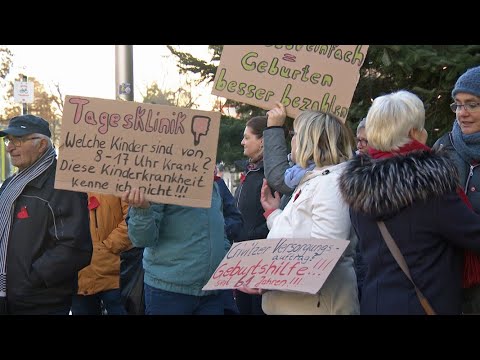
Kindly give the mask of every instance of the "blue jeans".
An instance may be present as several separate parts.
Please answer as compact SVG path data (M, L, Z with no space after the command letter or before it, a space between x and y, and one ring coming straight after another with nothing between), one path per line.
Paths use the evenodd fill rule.
M102 303L108 315L127 315L127 313L122 302L120 289L113 289L91 295L74 295L72 301L72 315L102 315Z
M232 289L228 289L226 290L222 290L221 293L224 303L224 315L239 315L239 311L234 297L234 293Z
M217 295L199 296L188 295L166 291L152 287L144 283L145 305L145 314L148 315L224 315L224 299L221 293Z

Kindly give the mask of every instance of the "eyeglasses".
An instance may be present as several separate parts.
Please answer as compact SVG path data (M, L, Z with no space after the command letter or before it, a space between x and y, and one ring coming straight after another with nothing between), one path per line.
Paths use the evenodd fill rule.
M469 102L471 103L461 104L454 103L450 104L450 106L451 110L455 113L459 111L460 111L461 106L462 107L469 112L474 112L479 110L480 108L480 102Z
M368 145L368 141L366 139L356 138L357 145L359 142L362 146L366 146Z
M24 138L20 138L16 137L12 138L5 137L4 139L4 143L6 147L7 146L11 143L16 147L21 147L23 142L30 141L28 140L40 139L40 137Z

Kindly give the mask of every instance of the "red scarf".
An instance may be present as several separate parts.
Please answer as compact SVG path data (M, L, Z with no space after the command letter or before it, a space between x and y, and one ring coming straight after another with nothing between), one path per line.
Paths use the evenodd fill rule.
M463 277L463 288L469 288L480 284L480 256L476 253L470 250L465 250L465 259ZM468 198L460 186L457 190L458 194L471 210L473 211L473 208Z
M465 258L463 274L463 287L468 288L480 284L480 256L474 252L469 250L465 250ZM404 155L416 150L431 151L429 147L422 144L416 140L412 140L411 142L403 146L398 150L390 152L384 152L370 147L368 151L370 156L375 159L383 159L390 158L397 155ZM458 194L468 207L473 210L469 200L460 186L457 190Z
M246 177L245 173L242 172L240 176L240 183L243 184L246 178Z
M368 151L370 156L374 159L381 159L390 158L397 155L404 155L416 150L430 151L431 149L427 146L413 139L412 141L402 146L400 149L389 152L382 151L369 147Z

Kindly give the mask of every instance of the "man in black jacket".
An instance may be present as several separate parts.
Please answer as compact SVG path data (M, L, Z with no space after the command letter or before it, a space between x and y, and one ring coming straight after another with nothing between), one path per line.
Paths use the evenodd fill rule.
M0 131L13 165L18 168L18 172L5 180L0 189L0 312L5 314L69 314L72 296L75 292L78 271L90 263L92 252L92 243L89 230L89 218L86 193L75 192L54 189L56 162L56 153L50 139L51 135L48 122L39 117L31 115L24 115L11 118L8 128Z

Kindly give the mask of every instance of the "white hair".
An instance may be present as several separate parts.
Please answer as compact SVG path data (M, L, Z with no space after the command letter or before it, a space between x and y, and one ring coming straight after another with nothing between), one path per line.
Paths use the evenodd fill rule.
M425 110L423 102L417 95L405 90L401 90L389 94L377 97L372 104L367 114L366 129L366 135L370 146L378 150L385 151L397 150L404 145L410 142L409 132L413 129L423 130L425 122Z

